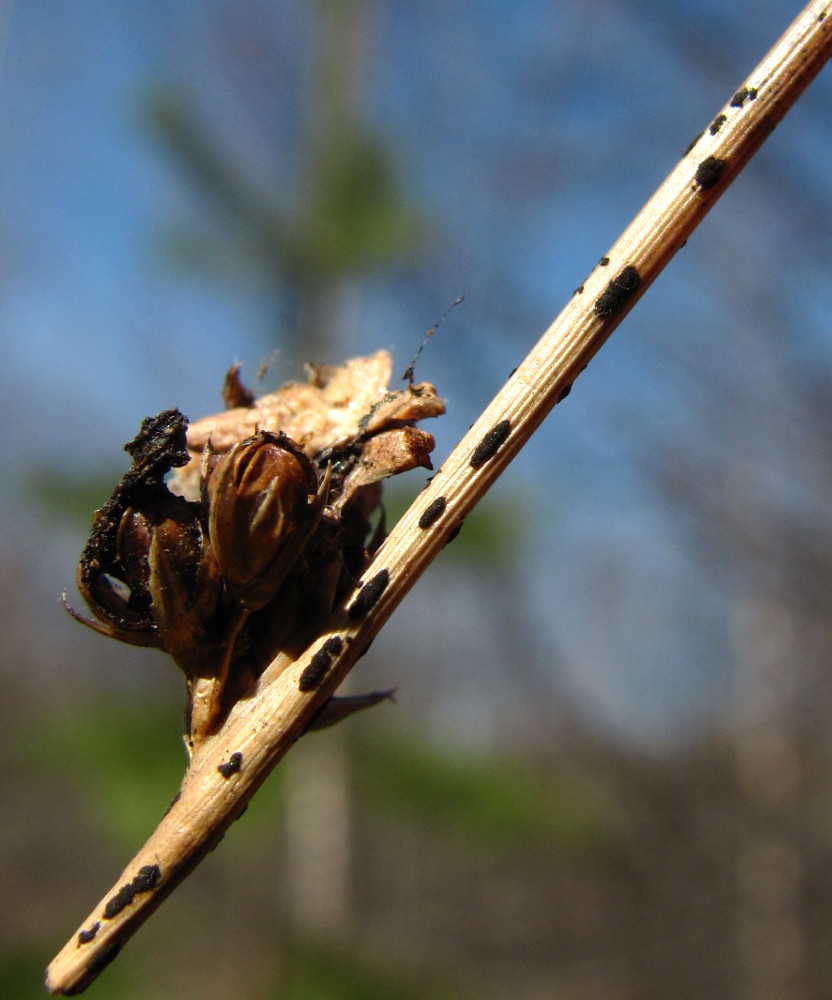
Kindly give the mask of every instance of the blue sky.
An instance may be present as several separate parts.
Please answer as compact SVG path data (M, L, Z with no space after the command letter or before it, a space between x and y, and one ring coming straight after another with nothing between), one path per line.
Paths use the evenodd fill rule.
M172 267L162 251L169 231L218 225L170 155L143 125L143 101L154 86L185 93L222 148L238 159L250 180L279 201L296 185L296 146L303 137L308 54L316 36L300 3L0 3L0 322L5 462L17 471L4 488L4 503L23 515L27 469L49 464L66 471L122 467L121 447L144 416L176 403L193 418L216 408L222 374L237 359L250 376L277 350L268 386L298 375L300 359L280 352L280 299L255 281L226 281ZM422 355L419 373L449 399L449 415L436 430L440 461L589 270L799 10L795 3L579 3L473 3L369 4L361 86L363 117L397 149L402 188L428 221L430 237L414 267L372 277L343 289L341 356L390 346L403 370L425 331L460 293L466 296ZM708 711L725 686L712 662L726 640L716 621L720 580L693 573L677 521L644 466L658 439L673 454L700 430L709 404L690 391L690 357L701 359L705 381L736 377L723 366L733 357L762 378L771 367L753 345L755 324L773 317L747 297L761 284L777 301L790 362L816 373L830 366L832 223L832 83L827 69L703 226L581 378L567 406L546 424L497 493L535 522L526 571L543 628L538 651L557 645L575 698L617 726L672 725L695 702ZM599 576L623 576L610 613L588 630ZM70 574L60 536L56 592ZM790 473L775 468L770 478L781 484ZM812 507L802 479L795 492ZM652 617L655 642L642 638Z

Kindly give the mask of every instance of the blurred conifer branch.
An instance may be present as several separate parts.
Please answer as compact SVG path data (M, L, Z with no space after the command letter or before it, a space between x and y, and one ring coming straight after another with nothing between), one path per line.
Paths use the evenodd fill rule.
M832 3L827 0L811 2L689 149L649 202L579 287L567 305L389 535L353 591L337 609L318 638L295 660L282 653L265 670L255 697L237 702L219 732L195 751L178 796L152 836L47 971L47 987L54 993L80 993L116 955L120 947L184 877L213 849L282 756L302 733L412 586L552 408L567 394L578 375L832 55ZM309 686L310 670L322 678L316 686Z

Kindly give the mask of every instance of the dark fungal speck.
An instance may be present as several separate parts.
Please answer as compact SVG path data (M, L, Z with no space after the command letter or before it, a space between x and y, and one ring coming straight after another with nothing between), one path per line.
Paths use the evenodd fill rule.
M420 529L425 530L435 523L437 519L441 516L445 509L447 500L443 495L434 499L428 506L419 518L418 525Z
M563 401L570 393L572 390L572 383L568 384L570 385L565 386L558 397L556 402L559 403Z
M240 770L243 758L242 753L238 751L231 754L229 760L218 765L217 769L224 779L228 779Z
M730 107L742 108L747 100L753 101L757 96L758 92L757 88L750 88L744 87L735 93L730 102Z
M826 12L824 11L819 14L818 18L818 22L821 22L825 20L826 16Z
M608 266L610 262L610 257L604 256L599 259L599 264L602 268Z
M470 462L471 468L477 468L493 457L508 437L511 429L510 421L502 420L489 430L474 450Z
M100 921L95 921L89 929L82 929L78 935L78 944L81 945L91 942L96 936L100 927Z
M596 301L594 307L595 315L602 319L609 319L619 311L640 285L640 276L636 268L631 265L626 265L618 275L610 281L606 289Z
M156 885L161 875L161 871L158 865L145 865L140 868L137 876L133 878L132 885L135 893L141 893L151 891Z
M727 116L724 114L719 114L714 120L709 127L709 131L711 135L716 135L727 120Z
M700 162L697 168L695 178L697 184L703 189L710 189L718 182L724 167L726 161L713 156L709 156Z
M689 144L685 151L685 155L689 154L697 144L702 136L703 133L699 133Z
M104 919L112 919L133 901L134 897L138 894L151 891L156 885L162 873L158 865L147 865L141 867L138 873L131 882L124 885L108 900L103 913Z
M369 612L379 599L389 583L389 573L388 569L383 569L362 587L353 603L348 610L348 618L352 621L357 621Z
M100 953L93 957L87 965L85 971L88 976L96 976L116 958L121 948L121 942L117 941L113 941L103 949Z
M330 665L331 658L323 648L315 654L310 662L304 669L300 677L299 686L300 691L307 692L315 689L324 677Z
M585 287L583 283L574 290L573 295L577 295L583 293Z
M457 526L454 527L448 536L444 544L443 548L452 542L459 534L462 528L464 522L460 522Z
M131 883L127 883L118 890L115 895L108 900L103 913L104 919L112 919L127 906L132 903L135 893Z
M344 643L339 635L329 638L315 654L310 662L302 672L299 682L299 690L306 692L313 690L320 684L329 668L331 663L332 656L340 653Z

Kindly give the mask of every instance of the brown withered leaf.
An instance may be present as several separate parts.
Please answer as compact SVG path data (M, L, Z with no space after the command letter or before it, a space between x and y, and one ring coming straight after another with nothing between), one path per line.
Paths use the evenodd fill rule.
M254 393L248 388L244 386L240 378L240 363L235 363L226 374L222 390L222 396L224 404L226 410L253 406L255 401Z
M390 391L388 385L393 368L389 352L381 350L368 357L351 359L338 366L308 365L309 383L289 382L276 391L256 399L252 405L233 408L194 422L188 427L187 442L192 461L185 468L178 470L171 482L171 489L196 500L203 452L210 438L212 452L220 454L260 430L287 434L312 459L320 462L329 456L348 465L343 478L360 459L364 468L360 478L363 485L418 466L431 468L427 457L433 446L433 437L425 432L418 444L412 434L404 433L396 444L391 436L382 451L371 450L365 459L362 450L377 433L408 429L416 421L444 414L444 404L428 382ZM394 456L398 455L403 464L396 467ZM379 455L384 454L377 467L374 454Z
M341 505L351 498L355 490L396 474L419 467L431 468L430 455L434 445L433 434L407 426L402 428L379 432L364 443L359 459L345 479L336 505Z

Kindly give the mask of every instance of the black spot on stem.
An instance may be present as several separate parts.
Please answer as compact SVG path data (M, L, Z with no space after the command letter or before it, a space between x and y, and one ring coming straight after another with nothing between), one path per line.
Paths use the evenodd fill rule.
M134 897L138 894L151 891L156 885L162 873L158 865L147 865L142 867L132 881L122 886L106 904L103 915L104 919L112 919L133 901Z
M608 319L618 312L640 285L640 276L636 268L627 264L617 276L610 281L606 289L599 297L595 303L594 308L595 315L602 319Z
M758 92L757 88L750 88L744 87L735 93L730 102L730 107L741 108L747 100L752 101L757 97Z
M331 664L332 657L340 653L343 647L343 643L340 636L329 637L322 648L315 653L312 659L302 673L299 682L299 690L305 692L313 690L321 683Z
M94 957L90 961L87 965L85 971L88 976L96 976L116 958L121 948L121 942L117 941L113 941Z
M697 168L695 178L697 184L703 189L709 189L716 185L719 180L726 161L709 155L707 158L700 162Z
M78 935L78 944L81 945L91 942L96 936L100 927L100 921L95 921L89 929L82 929Z
M483 438L475 449L470 460L471 468L478 468L495 455L507 438L511 429L509 420L502 420L495 425Z
M228 779L234 774L240 771L241 766L243 759L243 754L238 751L231 754L229 760L218 765L217 769L224 778Z
M420 529L426 529L433 525L443 513L446 507L446 499L443 495L433 500L428 506L419 518L418 525Z
M699 133L689 144L685 152L686 155L691 152L696 145L699 141L703 133Z
M383 569L362 587L353 603L348 610L348 618L352 621L356 621L365 616L378 601L389 583L389 573L388 569Z

